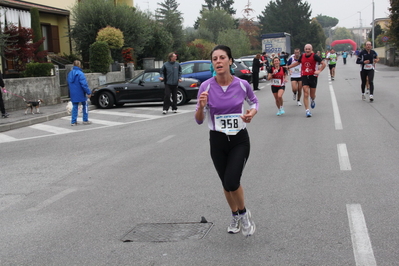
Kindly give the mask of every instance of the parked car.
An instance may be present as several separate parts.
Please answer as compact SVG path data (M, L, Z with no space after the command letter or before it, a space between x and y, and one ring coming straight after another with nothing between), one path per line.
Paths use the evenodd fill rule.
M213 76L210 70L211 62L210 60L196 60L190 61L180 63L182 67L182 76L185 77L195 78L200 80L202 82L212 77ZM252 81L252 76L251 72L249 68L239 62L235 63L234 62L232 67L235 72L234 74L238 77L248 81L250 84Z
M118 106L122 106L126 103L151 102L156 102L163 101L165 87L164 83L159 80L160 74L160 68L156 69L152 69L146 70L138 76L125 83L121 82L105 84L92 90L91 103L100 108L111 108L115 105ZM192 99L196 99L199 88L199 80L190 78L183 78L178 86L177 97L177 104L182 105L188 102Z
M188 61L180 63L180 64L182 68L182 77L189 78L194 78L200 80L200 82L202 82L212 77L212 74L210 70L211 62L210 60L194 60L192 61Z
M234 61L232 67L234 71L234 75L238 77L247 81L249 82L247 83L252 83L252 73L248 67L246 65L239 61Z
M242 57L238 59L235 59L235 61L241 62L247 66L251 71L252 73L252 69L253 61L254 57L250 58L251 57ZM259 80L265 79L266 78L268 74L266 68L267 67L263 67L263 71L262 69L260 69L259 74Z

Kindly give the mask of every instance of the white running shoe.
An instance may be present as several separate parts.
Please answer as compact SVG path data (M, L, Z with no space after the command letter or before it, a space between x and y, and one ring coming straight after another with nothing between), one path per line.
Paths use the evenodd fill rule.
M298 106L302 106L301 102L299 100L297 103Z
M230 223L228 227L227 232L231 234L235 234L239 232L240 232L241 228L241 216L239 215L232 215L232 217Z
M363 93L362 95L362 100L365 101L366 99L365 95Z
M293 93L293 100L296 100L296 93Z
M250 212L247 208L246 213L239 215L241 216L242 230L241 230L243 235L247 237L253 235L256 229L256 226L253 220Z
M369 100L370 98L370 102L373 102L374 98L373 100L373 95L370 95L370 96Z

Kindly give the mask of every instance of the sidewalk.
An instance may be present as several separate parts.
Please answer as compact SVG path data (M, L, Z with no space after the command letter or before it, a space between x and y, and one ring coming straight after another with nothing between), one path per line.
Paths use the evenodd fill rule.
M68 115L66 108L67 103L60 103L62 104L50 105L48 106L44 105L40 107L40 114L30 114L30 108L27 113L29 114L25 115L25 109L9 112L9 118L0 118L0 132L4 132L10 130L28 126L35 124L44 122L60 118ZM89 100L89 110L96 109L96 106L90 104Z

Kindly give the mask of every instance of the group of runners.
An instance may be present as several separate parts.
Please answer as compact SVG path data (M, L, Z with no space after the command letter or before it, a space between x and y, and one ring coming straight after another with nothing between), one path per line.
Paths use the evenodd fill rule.
M201 84L198 94L195 116L195 120L198 124L202 124L207 120L209 131L210 154L213 163L222 185L224 195L231 212L230 221L227 227L227 232L233 234L241 232L245 237L255 234L256 226L250 211L245 204L244 191L241 181L242 174L250 154L250 140L246 125L252 121L257 113L259 106L259 102L251 86L247 81L239 79L233 75L232 65L234 61L230 47L223 45L218 45L211 51L211 61L216 75ZM312 116L308 106L315 109L317 78L326 66L325 59L313 52L312 44L306 44L302 55L298 48L289 59L286 65L282 67L280 57L273 58L272 65L268 70L268 78L272 84L272 90L278 110L277 115L285 114L282 97L289 70L291 74L291 80L294 97L300 107L301 90L303 90L303 100L307 118ZM359 54L356 62L361 65L362 91L364 96L365 82L368 77L370 84L370 98L372 102L374 68L373 64L378 61L378 56L371 48L371 44L366 43L366 49ZM245 111L244 102L248 102L249 108Z
M322 53L319 52L315 53L311 44L306 44L304 48L304 52L302 55L299 48L296 48L285 66L281 66L281 60L277 57L273 58L272 65L268 71L268 78L271 82L271 88L275 101L278 110L276 115L279 116L286 113L283 106L283 95L285 91L285 84L288 83L288 76L290 73L291 79L291 84L293 95L293 100L296 100L298 106L302 106L301 98L303 90L303 100L306 117L313 117L310 108L314 109L316 105L315 101L318 76L324 69L328 65L332 82L335 78L335 70L338 57L336 51L332 49ZM377 52L371 49L371 42L367 41L365 45L365 49L359 53L356 63L360 65L362 100L366 100L365 93L366 86L369 92L369 98L371 102L374 100L373 91L374 93L374 83L373 83L375 63L379 62ZM346 60L348 53L344 51L343 56L344 64L346 64Z

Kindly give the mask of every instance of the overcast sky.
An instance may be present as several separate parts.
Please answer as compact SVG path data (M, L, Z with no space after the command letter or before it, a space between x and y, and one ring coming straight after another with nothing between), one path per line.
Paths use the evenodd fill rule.
M360 27L360 20L363 27L371 27L372 19L372 0L309 0L305 2L310 3L312 17L321 14L339 19L338 27L355 28ZM181 11L183 15L185 27L192 27L199 14L202 4L206 4L204 0L178 0L175 2L179 3L179 11ZM390 7L389 0L374 0L375 11L374 18L384 18L389 16L389 12L388 8ZM143 11L149 10L153 13L159 7L156 3L164 3L166 0L134 0L134 5ZM251 7L256 11L254 17L259 16L269 2L269 0L250 0ZM236 17L243 17L242 11L248 3L248 0L235 0L234 7L236 11Z

